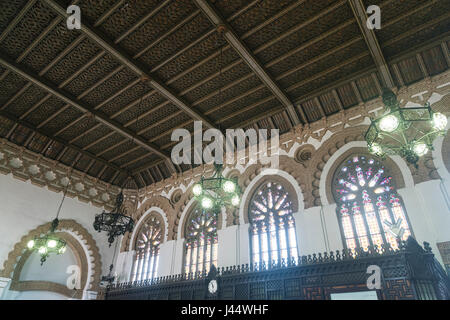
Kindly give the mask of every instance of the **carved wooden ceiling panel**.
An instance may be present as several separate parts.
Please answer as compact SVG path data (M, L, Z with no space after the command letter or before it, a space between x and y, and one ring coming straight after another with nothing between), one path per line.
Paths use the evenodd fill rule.
M190 165L172 166L169 159L171 147L175 144L170 138L173 128L185 128L192 133L194 120L205 120L217 128L278 128L282 134L297 124L311 123L379 97L384 81L377 69L377 58L369 49L369 43L352 9L351 1L361 1L364 6L379 5L382 13L382 29L374 31L382 55L387 62L395 86L402 87L449 69L450 2L434 0L211 0L85 1L63 0L0 0L0 136L44 156L70 166L93 177L118 186L141 188L195 167ZM225 23L225 32L232 31L242 46L248 49L255 63L267 72L270 82L266 81L239 48L229 43L210 20L201 2L210 7ZM83 26L82 30L67 30L65 12L67 7L74 2L81 7ZM288 111L280 96L272 86L276 86L294 106L294 113Z

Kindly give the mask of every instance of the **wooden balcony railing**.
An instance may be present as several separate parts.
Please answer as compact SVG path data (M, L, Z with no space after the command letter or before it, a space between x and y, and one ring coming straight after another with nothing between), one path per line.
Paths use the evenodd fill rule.
M145 300L162 299L198 299L245 300L259 299L263 300L282 299L330 299L333 293L367 291L368 267L375 265L381 269L381 289L375 289L378 299L432 299L450 299L450 281L445 271L435 258L427 242L423 248L411 237L406 241L401 242L398 249L394 250L389 245L381 247L369 247L366 251L362 250L352 251L347 249L298 257L289 261L282 260L278 263L266 264L243 265L216 269L214 266L209 273L182 274L135 282L118 283L107 287L104 298L110 300L125 299L141 299ZM214 295L208 292L208 284L213 278L218 282L218 290Z

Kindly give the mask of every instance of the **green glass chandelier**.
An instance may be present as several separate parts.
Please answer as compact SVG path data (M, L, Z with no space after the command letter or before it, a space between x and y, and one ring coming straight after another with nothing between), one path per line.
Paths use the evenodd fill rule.
M224 206L239 206L240 200L239 193L240 195L240 189L235 179L228 179L223 177L222 173L223 169L223 165L219 164L215 164L215 173L209 178L202 177L199 183L194 184L192 191L195 197L200 204L204 209L211 209L216 212L220 211L220 208Z
M432 110L428 102L422 107L401 107L395 94L389 89L385 89L382 96L385 107L385 113L376 119L371 121L371 125L365 135L365 139L368 145L369 151L373 154L383 158L387 155L398 155L404 158L408 162L417 167L417 163L420 157L428 153L429 150L433 150L433 141L439 136L446 135L447 117L443 114L439 113Z
M41 257L40 261L42 266L43 264L51 254L63 254L66 250L66 243L64 240L57 236L55 232L59 224L59 216L69 187L71 174L69 174L68 182L63 193L63 197L57 211L55 219L51 223L49 232L43 235L34 237L35 238L27 242L27 246L28 250L37 252Z
M46 234L40 237L36 237L27 243L27 248L32 251L34 251L40 254L41 258L40 260L42 266L50 254L63 254L66 250L66 242L60 238L55 235L55 230L57 229L59 222L58 218L55 218L52 222L51 227L49 233Z

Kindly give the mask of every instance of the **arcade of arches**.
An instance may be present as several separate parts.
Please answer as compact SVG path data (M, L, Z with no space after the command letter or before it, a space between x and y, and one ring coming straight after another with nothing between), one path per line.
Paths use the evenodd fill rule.
M409 250L431 259L434 272L413 288L409 278L398 279L396 270L387 269L385 278L394 287L377 294L382 299L446 298L450 293L450 283L446 274L450 269L450 134L436 138L431 149L413 167L399 156L375 157L368 152L365 134L372 120L383 113L383 89L394 91L402 108L429 105L442 115L440 124L450 117L450 0L225 0L126 0L85 1L43 0L4 0L0 2L0 299L108 299L108 292L116 298L140 286L146 299L216 298L221 299L330 299L333 285L345 287L348 279L358 291L366 270L346 274L346 263L368 258L389 263ZM206 129L278 130L280 150L276 169L260 163L223 165L224 177L236 179L240 193L240 205L213 211L202 209L193 194L193 185L213 172L214 166L190 161L175 163L170 156L176 145L174 129L182 129L194 146L199 120ZM93 225L95 215L115 209L115 197L123 191L123 213L134 219L134 229L117 237L111 245L105 232L97 232ZM41 266L40 253L26 249L29 241L46 233L58 212L59 224L55 234L68 243L64 254L50 255ZM208 287L193 288L210 275L229 279L229 288L211 293ZM367 28L365 7L379 5L382 15L381 29ZM299 278L270 282L259 278L267 270L283 277L291 267ZM153 289L171 282L189 284L184 292ZM243 273L247 280L238 296L231 282ZM341 267L339 283L315 285L313 278L333 280ZM71 19L64 5L81 11L81 19ZM237 144L249 155L251 138ZM114 277L114 286L102 281L102 276ZM325 277L308 274L328 271L334 275ZM198 156L198 148L188 148L193 158ZM436 293L429 287L436 282Z
M450 224L448 191L450 184L448 165L450 138L440 138L435 143L435 151L421 160L418 169L408 165L399 157L380 159L368 153L362 138L366 126L360 124L335 132L330 131L320 139L309 138L308 143L293 143L280 158L280 169L275 171L256 165L239 168L226 168L225 176L237 175L243 194L239 208L214 214L200 208L192 196L192 182L187 175L169 180L155 188L142 189L138 194L127 193L126 205L136 222L135 230L122 236L115 260L115 276L120 281L138 281L164 276L209 270L211 265L222 267L251 263L264 263L295 260L300 256L345 248L356 250L389 244L395 249L398 243L388 229L388 222L399 221L404 229L403 240L412 235L420 242L429 241L438 261L448 268L448 257L441 247L450 241ZM82 298L95 297L100 289L98 285L100 276L108 272L107 268L113 256L113 248L107 247L105 237L92 229L91 217L101 209L72 198L67 199L64 215L75 217L77 227L61 225L73 243L66 258L53 257L41 268L33 257L24 256L21 247L33 232L33 225L51 218L60 194L48 189L15 179L14 174L0 177L5 214L12 220L19 221L19 212L27 206L49 211L46 215L30 217L13 229L2 231L11 235L1 246L3 297L13 299L44 297L51 299ZM52 280L42 276L42 271L65 267L72 263L83 265L82 272L88 274L92 284L83 282L84 286L76 296L64 289L65 277L59 272ZM40 196L55 200L53 205L39 201Z

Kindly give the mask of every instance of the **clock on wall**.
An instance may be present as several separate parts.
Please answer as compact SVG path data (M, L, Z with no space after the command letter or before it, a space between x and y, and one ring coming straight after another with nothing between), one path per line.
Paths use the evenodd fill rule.
M206 279L207 289L207 297L215 299L217 296L219 287L219 283L217 279L217 270L214 265L212 265L210 270Z
M218 288L218 284L216 279L213 279L209 281L208 286L208 290L210 294L214 294L216 293Z

